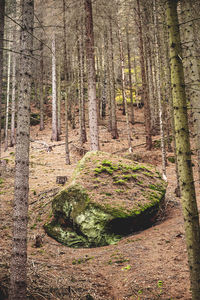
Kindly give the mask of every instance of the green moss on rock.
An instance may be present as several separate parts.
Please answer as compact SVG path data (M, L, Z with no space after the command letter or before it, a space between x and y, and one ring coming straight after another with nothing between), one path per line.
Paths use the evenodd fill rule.
M125 159L120 159L107 153L99 152L88 152L79 163L73 175L69 186L59 193L52 201L52 209L54 217L52 222L44 226L47 233L58 241L70 247L93 247L102 246L115 243L123 236L136 230L149 223L158 211L165 194L166 185L158 173L148 166L144 166L132 161ZM122 185L124 190L116 189L116 185ZM94 185L95 177L98 176L98 185ZM144 174L146 173L151 174L151 177ZM108 187L105 189L105 182ZM139 185L140 181L144 184Z

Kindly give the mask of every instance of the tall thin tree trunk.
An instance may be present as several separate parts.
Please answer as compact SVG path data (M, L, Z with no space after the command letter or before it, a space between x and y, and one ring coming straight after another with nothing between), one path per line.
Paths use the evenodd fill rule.
M85 0L84 3L85 3L86 23L86 55L87 59L88 81L88 88L89 110L89 117L90 139L90 149L93 150L99 150L99 142L98 123L97 110L96 89L96 75L95 70L94 49L94 40L93 25L92 8L92 4L91 0Z
M69 150L68 133L68 101L67 96L68 98L67 91L67 84L68 76L67 57L67 50L66 31L66 5L65 0L63 0L63 34L64 52L64 70L65 88L65 156L66 164L69 165L70 165L70 154Z
M5 0L1 0L0 3L0 158L1 156L1 142L2 138L1 131L2 125L1 127L2 110L2 106L3 88L3 47L4 29L4 22L5 4Z
M197 154L198 169L199 183L200 185L200 74L198 66L198 56L196 47L195 42L196 38L194 30L194 25L192 20L193 18L191 10L192 5L193 1L184 0L182 3L182 12L184 19L186 23L183 27L183 41L185 46L184 49L184 57L187 57L183 60L185 68L185 72L189 81L188 83L186 82L187 89L191 105L192 114L194 126L194 132Z
M10 145L12 148L15 144L15 119L16 101L16 83L17 85L16 78L16 55L14 52L12 56L13 57L12 66L12 96L11 113L11 132Z
M58 61L58 65L57 78L57 120L58 132L59 137L61 133L61 56Z
M145 67L144 53L143 40L142 22L141 17L140 2L141 1L137 0L138 18L139 30L140 50L140 59L141 67L142 83L144 102L144 114L145 122L146 142L146 146L147 150L151 150L152 146L151 126L151 122L150 109L149 99L147 87L147 83Z
M9 118L10 94L10 84L11 68L11 55L10 46L10 42L8 42L8 64L7 69L8 67L7 78L7 89L6 106L6 115L5 132L5 146L4 150L6 151L8 147L8 128ZM11 34L8 35L8 40L11 39Z
M131 133L129 121L129 118L128 109L126 93L125 88L125 76L124 67L125 69L124 62L124 56L122 40L121 33L119 26L118 24L119 43L120 47L120 58L121 64L122 82L122 88L123 96L125 101L125 105L126 121L127 130L128 140L129 152L132 152Z
M114 56L113 39L112 24L111 15L109 18L110 42L110 52L111 68L110 72L111 78L111 95L110 108L111 126L111 135L113 139L117 139L119 138L117 126L116 109L116 102L115 97L116 99L115 86L115 77L114 60Z
M17 60L16 53L13 52L12 55L12 94L11 113L11 130L10 141L10 145L12 148L15 144L15 119L16 101L16 89L17 85L16 76L16 64ZM12 49L17 52L17 43L16 41L17 37L18 37L16 24L15 23L13 30L13 45ZM16 2L14 2L14 18L16 18L17 13Z
M10 274L11 282L9 292L10 292L9 299L12 300L26 300L27 276L27 233L28 211L29 176L29 148L30 140L29 142L30 132L30 100L32 77L32 59L33 37L32 33L33 29L34 11L34 0L22 0L22 26L20 36L20 47L21 57L19 77L20 88L19 89L18 115L16 148L15 169L16 170L15 177L15 191L13 209L13 230L12 249Z
M176 147L178 170L180 181L181 197L181 201L184 219L185 234L187 247L189 268L190 272L190 277L192 296L192 300L199 300L200 290L200 236L199 217L196 198L191 159L191 152L189 138L189 133L187 113L187 105L182 60L182 52L180 39L179 26L177 11L177 5L178 1L172 0L167 0L167 22L169 34L170 59L171 69L171 79L173 103L175 128Z
M41 131L44 130L44 88L43 84L44 78L44 65L43 48L43 42L41 42L40 49L41 53L40 54L40 81L39 85L40 91L40 129Z
M77 46L78 54L78 58L79 76L79 119L80 133L80 137L81 145L83 145L87 140L86 136L85 117L85 110L84 91L84 56L83 45L83 41L82 32L81 35L79 35Z
M126 27L126 31L127 45L128 64L129 78L129 89L130 93L131 107L131 124L134 124L134 116L133 99L133 95L132 80L131 63L131 56L130 49L129 32L129 27L127 23Z
M154 24L155 32L154 36L155 40L155 54L157 69L157 80L158 88L157 90L158 94L157 94L159 109L159 118L160 130L161 142L162 162L162 175L164 180L167 180L166 171L166 151L164 137L163 115L163 111L161 99L161 83L160 64L159 53L158 34L158 25L156 11L156 4L155 0L153 1L154 15Z
M51 139L54 141L58 141L58 135L57 118L57 104L56 81L56 48L55 33L53 33L52 44L52 135Z

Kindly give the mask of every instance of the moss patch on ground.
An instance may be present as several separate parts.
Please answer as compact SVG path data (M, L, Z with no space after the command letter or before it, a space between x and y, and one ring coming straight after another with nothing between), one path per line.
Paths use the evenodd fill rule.
M123 236L148 225L156 215L164 198L166 188L166 184L161 178L160 174L151 166L142 164L126 159L106 153L97 151L87 153L79 163L67 187L54 198L52 204L52 208L54 217L51 223L44 225L47 233L59 241L71 247L93 247L102 246L114 243Z

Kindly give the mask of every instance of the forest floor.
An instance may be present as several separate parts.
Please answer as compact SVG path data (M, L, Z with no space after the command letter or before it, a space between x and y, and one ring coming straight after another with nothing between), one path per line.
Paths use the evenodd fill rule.
M28 231L28 292L31 299L93 299L97 300L150 299L191 299L189 287L189 275L180 200L176 197L174 192L176 185L175 164L169 162L167 168L168 186L167 190L165 208L160 215L158 222L146 230L129 235L116 244L104 247L87 249L73 249L62 245L46 235L42 227L51 217L51 201L53 197L62 187L56 183L56 176L65 176L69 178L81 157L78 149L79 129L70 129L69 141L70 145L71 165L65 165L65 156L64 133L59 142L50 142L51 126L50 119L47 119L44 131L39 131L38 125L31 128L30 166L29 226ZM3 291L8 285L9 264L11 244L12 206L14 187L14 150L10 147L7 152L3 152L3 158L7 160L7 165L1 167L0 196L0 214L1 218L0 227L0 299L7 299L3 295ZM161 149L154 148L151 152L145 149L145 142L143 109L135 108L135 125L132 125L133 139L132 143L135 156L141 161L153 164L161 171ZM124 155L128 148L125 118L119 109L118 116L119 140L112 140L104 123L100 127L100 147L102 151ZM42 237L42 246L37 248L35 242L37 234ZM47 151L46 143L52 146L52 151ZM154 136L153 140L158 140L160 136ZM199 190L196 198L200 201ZM167 156L173 156L173 153L167 153ZM89 149L88 142L85 147Z

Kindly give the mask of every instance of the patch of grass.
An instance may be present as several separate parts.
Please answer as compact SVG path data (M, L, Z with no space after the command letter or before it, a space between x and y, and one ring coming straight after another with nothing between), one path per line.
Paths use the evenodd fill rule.
M120 179L118 180L113 182L114 184L121 185L125 185L126 184L126 180Z
M37 224L35 222L30 228L31 230L36 228L37 226Z
M72 262L73 266L74 265L85 263L90 260L94 258L92 255L92 257L86 256L85 257L77 259L74 259Z
M175 163L175 157L174 156L170 156L169 158L168 156L168 161L172 163Z
M2 183L4 182L2 178L0 178L0 184L4 184Z

